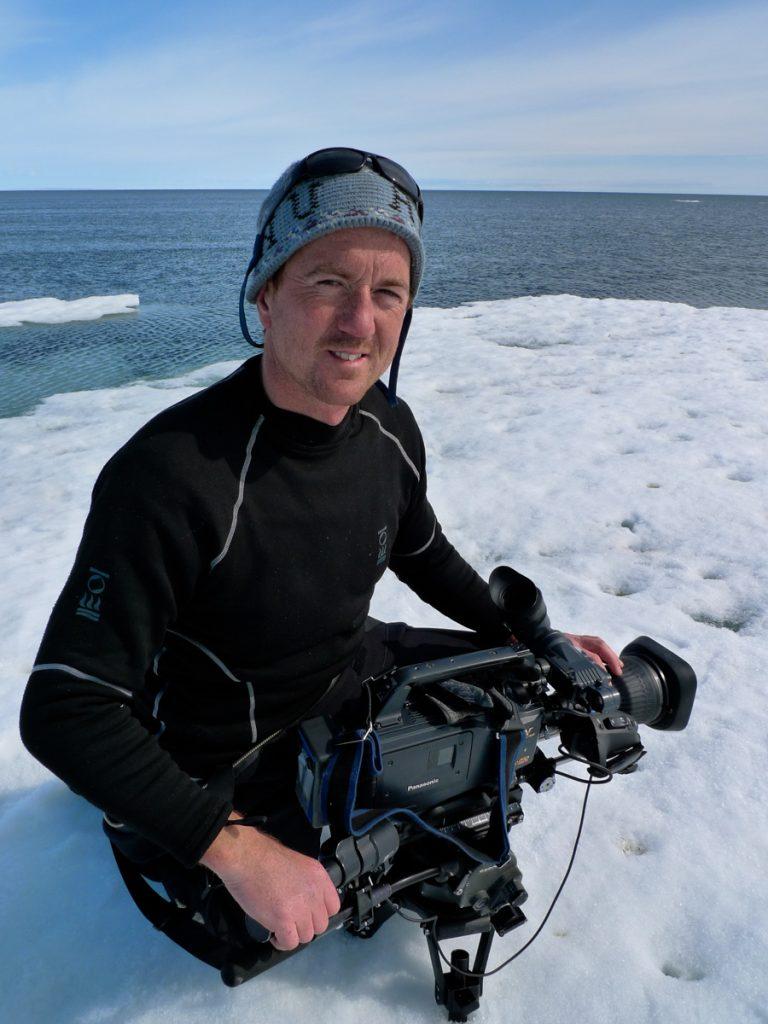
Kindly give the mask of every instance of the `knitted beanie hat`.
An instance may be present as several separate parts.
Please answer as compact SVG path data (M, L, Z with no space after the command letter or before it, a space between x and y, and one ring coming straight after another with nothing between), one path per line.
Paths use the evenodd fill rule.
M368 165L355 172L303 179L285 195L284 190L298 163L287 168L276 182L263 202L259 212L257 230L262 239L262 250L248 277L245 292L246 301L254 303L263 285L295 252L315 239L340 229L362 227L384 228L402 238L408 245L411 256L411 294L414 299L423 273L424 251L421 239L421 224L415 200Z

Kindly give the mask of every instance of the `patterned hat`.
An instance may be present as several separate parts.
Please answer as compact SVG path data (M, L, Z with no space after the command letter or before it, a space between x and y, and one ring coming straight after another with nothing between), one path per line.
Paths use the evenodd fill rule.
M424 251L421 239L421 224L416 203L408 194L367 165L355 172L303 179L285 194L285 190L299 162L290 166L278 179L263 202L259 212L257 227L259 235L263 235L261 253L249 274L244 297L254 304L263 285L295 252L315 239L340 229L363 227L383 228L402 238L409 247L411 255L411 296L415 298L423 272Z

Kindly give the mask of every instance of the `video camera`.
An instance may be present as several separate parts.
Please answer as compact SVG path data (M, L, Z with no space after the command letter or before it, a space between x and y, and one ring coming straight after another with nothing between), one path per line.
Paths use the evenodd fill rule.
M682 730L690 719L697 679L688 663L648 637L639 637L622 650L623 675L613 678L550 626L542 596L531 581L505 566L490 575L491 594L518 642L402 668L368 681L369 714L360 727L342 732L325 716L303 722L296 792L313 826L330 828L330 839L322 846L321 859L340 892L342 908L328 929L342 927L361 938L370 937L393 913L413 914L425 933L434 971L436 1001L446 1007L450 1020L463 1021L478 1007L493 935L505 934L527 920L521 908L527 896L508 837L510 827L522 821L522 782L540 794L553 786L563 762L573 760L587 766L585 805L591 784L634 771L644 752L637 725L664 730ZM248 962L230 963L221 974L227 984L239 984L294 954L262 945ZM472 934L481 935L472 969L466 950L454 950L448 962L438 942ZM538 744L559 734L558 756L547 756ZM268 938L258 922L248 922L253 939Z

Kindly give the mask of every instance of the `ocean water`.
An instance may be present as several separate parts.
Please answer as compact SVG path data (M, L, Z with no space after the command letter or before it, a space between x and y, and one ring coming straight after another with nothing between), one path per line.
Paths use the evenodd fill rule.
M140 295L138 311L92 321L0 327L0 416L20 415L51 394L114 386L186 372L221 360L245 358L251 350L241 338L237 318L237 295L254 236L256 217L263 191L72 191L68 192L0 192L0 303L48 297L71 300L124 293ZM764 257L768 210L768 197L744 197L449 191L427 193L424 231L428 260L418 306L450 308L475 301L558 294L667 301L701 307L726 305L768 309L768 281Z

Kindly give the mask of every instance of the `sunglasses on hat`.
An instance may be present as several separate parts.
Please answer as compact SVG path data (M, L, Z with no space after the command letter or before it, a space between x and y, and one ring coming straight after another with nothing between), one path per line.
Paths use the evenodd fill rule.
M310 154L297 164L280 193L271 199L261 232L262 236L275 211L292 189L303 180L358 172L367 166L400 189L416 204L419 219L423 224L424 205L420 187L408 171L399 164L383 156L351 148L333 147L319 150Z

